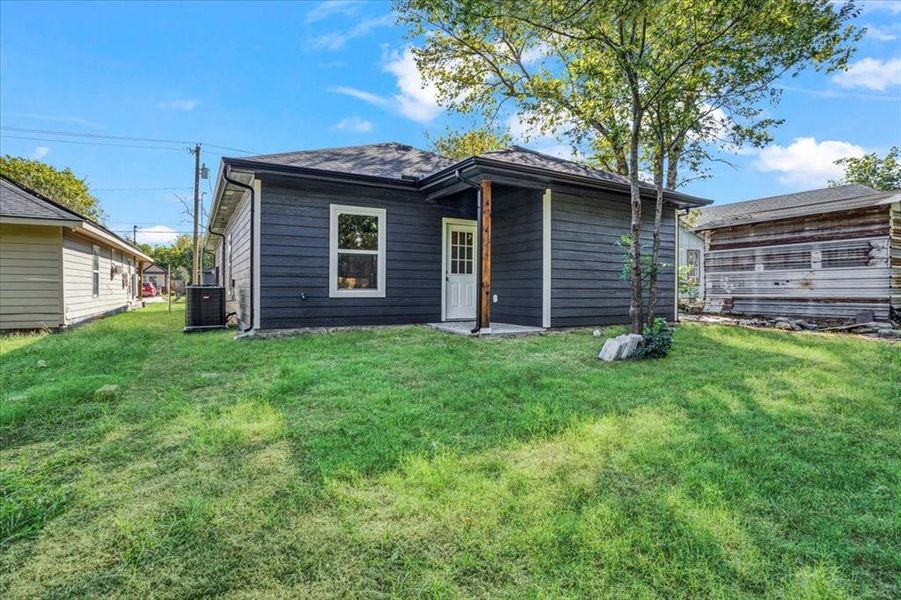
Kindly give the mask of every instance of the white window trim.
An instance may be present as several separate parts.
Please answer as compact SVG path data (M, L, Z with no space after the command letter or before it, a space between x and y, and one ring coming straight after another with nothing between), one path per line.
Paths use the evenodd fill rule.
M386 289L385 281L386 231L386 209L381 209L356 206L338 205L332 204L330 208L329 249L329 298L384 298ZM338 275L338 218L339 214L350 214L378 217L377 283L377 289L339 289L337 281ZM374 251L362 250L341 250L342 253L371 255Z
M91 281L92 285L92 298L99 298L102 285L101 273L102 269L101 258L102 258L100 245L92 244L92 251L91 259L92 263L92 277ZM94 290L94 278L95 274L97 278L97 290L95 294Z

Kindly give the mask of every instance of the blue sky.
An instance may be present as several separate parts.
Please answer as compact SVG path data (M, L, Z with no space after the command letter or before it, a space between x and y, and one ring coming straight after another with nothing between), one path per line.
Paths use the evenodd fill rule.
M402 30L394 25L387 2L343 2L145 4L0 2L0 152L41 159L57 167L69 167L89 181L107 211L110 228L123 232L138 224L140 240L160 242L191 228L178 197L190 198L194 163L182 144L71 137L10 130L20 128L207 143L258 153L393 141L425 147L425 131L440 133L449 124L461 123L438 106L430 89L423 89ZM831 75L809 72L786 82L781 103L766 110L784 121L771 148L722 156L737 167L715 164L711 179L689 183L684 191L726 202L824 186L836 173L831 161L844 155L885 150L901 141L901 1L867 2L857 24L870 27L847 74ZM241 152L206 146L202 158L215 174L221 154L241 156ZM565 146L552 138L533 138L525 145L559 154ZM210 187L202 182L209 201Z

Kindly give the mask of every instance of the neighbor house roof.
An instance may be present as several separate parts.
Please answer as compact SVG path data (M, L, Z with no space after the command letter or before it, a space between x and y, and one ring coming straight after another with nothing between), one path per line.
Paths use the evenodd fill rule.
M76 223L82 221L83 217L68 209L56 204L4 177L0 177L0 217L5 217L7 221L13 219L61 221L67 223Z
M901 190L880 192L870 187L861 185L844 185L834 187L707 207L701 209L700 217L694 229L701 230L732 226L832 212L836 212L881 205L899 201L901 197Z
M4 176L0 176L0 222L14 224L69 227L82 233L91 238L103 241L110 245L129 252L143 260L149 261L150 257L130 243L107 229L103 226L27 187Z

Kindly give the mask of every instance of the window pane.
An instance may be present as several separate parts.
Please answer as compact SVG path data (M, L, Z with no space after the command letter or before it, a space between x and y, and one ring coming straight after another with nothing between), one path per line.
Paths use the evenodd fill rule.
M339 289L377 289L377 262L378 256L374 254L345 254L338 252L338 279L337 284Z
M378 250L378 217L369 215L338 214L338 249Z
M93 273L92 285L93 283L92 290L92 294L95 296L99 295L100 282L99 279L99 273Z

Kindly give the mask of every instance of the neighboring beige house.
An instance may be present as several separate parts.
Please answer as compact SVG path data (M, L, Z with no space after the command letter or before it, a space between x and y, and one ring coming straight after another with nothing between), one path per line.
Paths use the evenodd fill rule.
M107 229L29 189L3 177L0 181L0 330L48 328L53 329L67 327L86 320L121 311L140 304L140 275L143 263L151 261L150 257Z

